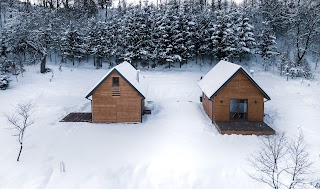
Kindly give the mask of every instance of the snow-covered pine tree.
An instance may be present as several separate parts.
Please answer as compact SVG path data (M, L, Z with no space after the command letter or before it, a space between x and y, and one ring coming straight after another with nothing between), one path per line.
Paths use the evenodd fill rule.
M140 12L138 6L133 7L129 6L126 12L126 15L124 15L125 20L124 18L126 24L124 30L125 32L123 33L125 37L124 44L123 45L125 50L122 59L130 61L128 62L134 61L137 59L138 51L138 46L140 27L139 27L141 19L139 13Z
M110 19L104 24L106 24L104 27L106 37L105 42L104 50L105 56L107 57L110 66L113 66L112 59L115 53L116 45L116 25L114 22L114 20Z
M73 63L74 66L74 61L76 58L80 61L81 58L85 55L86 49L84 42L83 44L83 39L80 35L79 32L71 27L71 29L67 30L61 40L60 48L62 52L63 56L64 56L70 59Z
M0 74L0 88L1 90L5 90L9 87L10 83L11 80L10 80L9 76L4 74Z
M181 16L182 16L182 21L183 25L182 29L184 40L183 40L184 42L182 50L180 54L180 55L186 62L187 63L189 58L194 57L196 53L195 40L194 42L195 37L197 30L196 32L197 27L196 23L191 15L184 11Z
M106 25L103 23L99 22L95 24L89 33L87 40L88 40L89 52L90 54L94 56L94 64L98 69L98 67L102 67L102 60L105 55L105 49L107 37L106 34L104 27Z
M122 16L122 12L119 12L118 13L114 15L114 16L111 20L112 27L113 29L113 33L112 31L114 38L113 36L114 42L113 40L114 46L114 50L113 54L114 54L116 61L116 65L119 61L123 61L121 59L121 57L123 57L125 53L125 42L126 22L125 17ZM117 10L119 11L119 9ZM122 11L122 9L120 10Z
M193 38L192 36L193 42L195 55L196 59L197 57L201 58L202 61L204 60L204 56L207 55L207 48L205 49L201 49L201 46L205 45L206 47L205 43L203 35L204 35L203 31L207 30L208 24L207 25L208 20L213 19L209 17L209 12L207 11L202 11L195 15L195 19L191 19L191 21L190 23L189 21L190 28L193 34ZM202 64L204 62L200 63Z
M216 0L211 0L211 5L210 9L211 7L211 12L214 12L216 9Z
M154 53L156 48L156 43L154 42L154 38L153 34L155 27L155 20L154 16L155 14L154 10L155 10L153 6L145 6L147 7L143 7L140 13L141 20L141 24L139 33L139 37L137 58L142 61L144 65L149 67L149 61L155 59Z
M269 64L267 61L271 58L278 54L276 44L276 38L268 21L264 21L263 23L262 21L263 26L261 34L259 35L258 36L257 52L264 60L263 66L265 67L265 71L266 70Z
M170 68L172 64L173 60L172 61L173 47L173 43L172 45L173 40L172 25L175 11L173 9L173 5L171 4L170 6L166 7L165 13L162 18L158 24L159 37L158 46L159 58L160 64L163 64L168 63L168 68Z
M198 23L195 18L192 14L191 9L185 8L188 7L188 2L185 2L180 8L180 14L179 12L180 22L182 27L180 33L182 34L181 37L183 37L179 40L182 42L180 46L180 50L178 54L181 56L180 59L180 68L182 64L187 63L189 58L194 57L196 56L197 52L197 47Z
M212 49L214 54L218 59L222 59L232 57L235 52L236 49L235 44L236 38L234 34L234 27L232 22L228 13L221 11L219 11L217 15L217 21L213 27L213 32L211 38L213 45L213 49Z
M6 56L7 58L7 47L5 41L6 41L6 37L2 34L2 30L1 32L1 36L2 36L0 39L0 63L2 63L2 58L3 60Z
M163 4L160 4L159 8L157 8L153 9L152 16L151 15L152 22L151 37L151 41L154 47L153 51L151 55L152 59L155 62L151 65L154 69L159 62L161 62L161 58L160 58L162 50L160 49L162 48L161 41L163 41L163 34L162 36L163 30L164 28L160 26L164 23L163 22L164 12L165 8Z
M253 31L254 27L250 24L249 23L249 18L248 18L243 15L241 15L238 24L237 22L236 31L237 35L236 42L236 46L235 55L239 57L241 62L241 59L245 58L247 55L254 54L254 49L256 45L256 41L254 37Z
M212 61L215 55L214 48L215 44L214 43L215 41L210 37L212 37L215 30L217 19L217 11L212 11L208 13L206 17L200 17L200 19L198 19L198 21L200 25L200 30L199 30L201 37L202 42L199 48L199 50L201 54L210 56Z
M173 37L172 35L173 54L181 56L181 55L186 53L187 50L186 43L186 20L185 16L183 12L183 9L177 8L178 10L177 14L173 17L172 31ZM179 58L178 62L180 60ZM180 65L181 67L181 64Z

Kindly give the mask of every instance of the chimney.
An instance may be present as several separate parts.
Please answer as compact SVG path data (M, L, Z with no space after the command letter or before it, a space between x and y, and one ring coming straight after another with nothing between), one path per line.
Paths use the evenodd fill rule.
M254 70L251 69L250 72L250 73L253 78Z
M136 78L139 83L140 71L141 70L137 70L136 77Z

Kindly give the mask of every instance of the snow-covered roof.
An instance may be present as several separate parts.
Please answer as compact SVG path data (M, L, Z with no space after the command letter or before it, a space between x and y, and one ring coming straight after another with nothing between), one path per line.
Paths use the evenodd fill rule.
M90 97L93 93L108 77L113 71L116 71L141 95L141 96L145 97L146 96L147 88L146 82L143 76L139 73L137 73L138 71L129 63L125 61L125 62L122 63L116 66L109 70L107 74L87 93L86 98ZM139 74L139 82L137 79L137 74Z
M270 98L246 71L244 68L239 65L229 62L222 60L221 60L199 81L198 85L203 92L204 92L206 96L210 98L214 95L218 93L222 87L226 85L236 74L239 70L243 70L243 71L247 76L257 87L263 94L266 99L270 100Z

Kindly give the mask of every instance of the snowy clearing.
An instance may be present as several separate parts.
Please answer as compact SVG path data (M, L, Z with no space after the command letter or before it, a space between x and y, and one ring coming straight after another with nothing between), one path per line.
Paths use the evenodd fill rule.
M14 111L12 105L23 100L33 100L37 106L37 110L34 115L35 124L26 131L26 137L20 163L16 161L19 145L4 116L0 116L0 188L7 189L48 189L65 188L70 189L93 188L97 189L102 188L126 189L135 188L157 189L220 188L239 188L250 189L267 187L252 180L245 172L248 168L247 159L258 147L258 136L221 135L217 132L204 112L199 101L201 92L197 85L198 80L212 67L182 69L141 71L149 83L147 98L153 104L147 104L153 108L151 115L144 116L142 124L103 124L81 123L63 123L59 122L67 113L80 111L85 112L90 112L90 101L84 98L89 89L109 71L105 69L63 67L61 74L56 65L49 65L54 71L54 78L50 83L51 73L45 75L38 73L38 67L28 67L25 78L18 77L19 82L13 81L10 89L0 92L1 113ZM272 100L265 103L266 122L278 132L285 132L291 136L296 136L301 129L309 146L311 158L319 169L320 159L320 115L320 84L318 80L309 81L293 80L287 82L286 78L267 72L255 71L254 78L269 95ZM66 172L60 172L60 161L65 163Z

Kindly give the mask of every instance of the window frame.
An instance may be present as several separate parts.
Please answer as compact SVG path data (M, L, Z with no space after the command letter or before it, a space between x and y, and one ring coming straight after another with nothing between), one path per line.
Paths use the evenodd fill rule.
M247 120L248 118L248 99L238 99L230 98L229 111L229 119L232 121ZM233 101L236 100L237 110L236 112L231 111L231 105L232 105L231 101ZM245 103L243 104L247 105L242 108L245 110L241 110L241 103Z
M112 87L119 87L120 86L119 77L112 77Z

